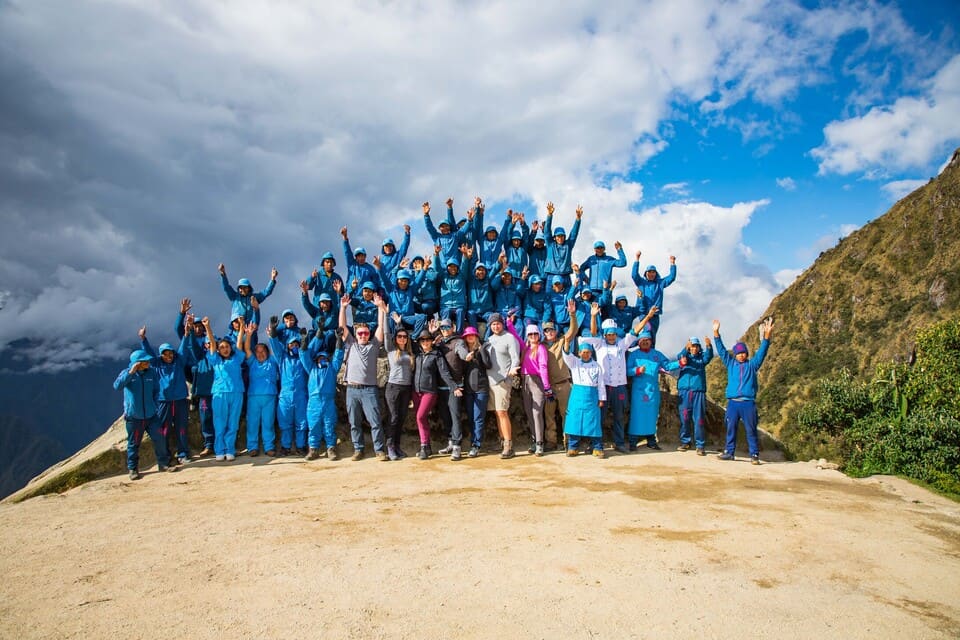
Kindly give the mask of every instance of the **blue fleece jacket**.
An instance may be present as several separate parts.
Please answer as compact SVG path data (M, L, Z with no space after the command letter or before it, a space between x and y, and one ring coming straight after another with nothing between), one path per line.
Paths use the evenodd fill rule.
M678 392L689 391L706 391L706 367L713 358L714 354L712 347L708 346L696 355L692 354L685 348L678 353L676 362L669 369L676 369L679 376L677 382ZM686 366L681 366L680 361L684 356L687 360Z
M160 385L160 401L167 402L186 399L188 395L185 373L185 368L194 364L193 354L188 340L181 340L172 362L168 364L155 352L148 340L144 338L141 342L141 348L152 357L151 365L158 373Z
M527 266L529 260L527 251L527 247L529 234L529 228L525 223L521 223L521 227L518 231L514 225L512 225L510 236L504 243L504 250L507 260L507 268L513 273L515 278L520 277ZM514 238L519 240L518 246L514 246Z
M335 350L332 357L326 366L318 366L316 362L317 355L320 351L321 346L318 340L313 338L305 351L300 352L300 365L302 369L308 376L308 394L312 397L319 397L323 396L330 397L334 396L337 390L336 385L337 376L344 359L344 349L341 347Z
M544 267L544 273L548 275L567 275L572 273L572 254L578 235L581 222L580 219L576 219L563 244L560 244L554 240L554 234L552 224L552 214L548 214L544 224L544 233L546 244L546 257Z
M444 262L449 259L460 260L460 245L466 243L471 234L466 226L462 229L457 229L456 222L454 217L452 208L448 208L445 222L450 225L451 231L445 234L440 233L433 224L429 214L424 214L424 223L434 245L440 245L441 249L439 259Z
M757 373L765 358L769 347L769 340L765 339L761 341L760 346L752 358L743 363L739 363L734 356L727 352L720 336L714 335L718 357L727 369L726 399L742 399L755 400L758 388Z
M625 267L627 263L626 256L622 247L617 250L618 254L617 258L607 255L600 256L592 255L585 260L580 266L580 280L586 283L588 287L596 292L609 286L613 279L613 269Z
M416 313L415 303L416 303L415 289L414 287L415 279L409 283L406 289L400 289L396 282L396 272L382 278L382 283L385 290L388 295L388 300L390 311L399 313L402 316L408 316Z
M399 268L401 262L408 252L410 241L410 233L405 232L400 247L394 246L394 252L388 255L384 252L381 246L380 260L381 266L379 272L381 276L381 282L386 275L395 273Z
M527 265L530 276L537 275L545 278L545 267L547 255L547 250L546 243L540 248L535 247L537 239L546 239L542 231L538 231L534 234L532 233L528 235L527 249L527 256L528 260Z
M547 319L546 306L548 299L548 292L541 282L540 291L534 291L532 287L528 284L525 285L523 312L524 319L533 321L539 325Z
M262 303L265 299L271 295L276 285L276 281L271 279L268 284L262 291L253 293L245 296L241 296L236 289L231 286L226 275L220 274L222 287L227 297L231 302L231 319L234 317L242 317L248 323L254 320L254 310L251 304L251 298L255 297L259 303Z
M275 357L271 354L262 362L258 361L255 354L245 359L249 373L249 383L247 391L247 396L260 395L277 395L278 391L279 371L279 363Z
M301 395L306 395L307 387L307 377L300 363L299 349L292 351L275 338L271 338L270 342L273 355L278 362L280 373L280 387L279 398L288 400Z
M128 367L121 371L115 380L113 385L115 389L123 391L123 405L124 417L129 420L143 420L150 419L157 415L160 398L160 386L159 377L155 369L151 368L131 374Z
M450 276L445 264L440 272L435 261L429 269L436 274L436 279L439 283L440 307L446 309L462 309L466 308L467 292L467 279L470 263L466 255L458 254L462 256L459 262L459 270L456 276ZM442 255L437 260L442 260Z
M637 288L643 292L642 299L639 295L637 301L637 306L644 309L644 314L654 305L658 307L657 315L661 314L663 310L663 290L675 281L677 273L676 265L671 265L668 277L661 277L658 272L656 278L651 281L647 280L639 271L639 261L635 261L633 265L631 276Z
M473 219L474 231L474 235L478 237L477 246L477 254L479 257L479 261L489 266L497 262L501 251L508 240L511 228L511 219L507 216L499 232L493 224L483 228L484 210L480 209ZM496 239L492 240L487 239L487 231L492 231L497 233Z
M340 281L342 290L346 290L343 279L335 270L328 274L324 270L319 270L317 277L311 276L306 279L307 285L314 292L314 303L322 293L327 293L332 298L332 304L335 314L339 309L339 296L334 287L334 282Z

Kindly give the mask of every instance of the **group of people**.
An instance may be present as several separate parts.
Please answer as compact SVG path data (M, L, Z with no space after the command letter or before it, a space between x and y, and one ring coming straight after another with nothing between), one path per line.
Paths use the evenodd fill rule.
M773 320L763 322L761 346L752 359L740 341L727 353L714 320L713 339L692 337L672 360L655 348L665 289L676 280L676 259L670 255L669 275L662 277L654 264L640 271L639 250L631 271L637 298L615 297L614 269L628 265L622 246L616 241L617 258L607 254L603 241L594 242L592 255L578 265L571 260L584 211L578 206L570 233L553 223L554 205L548 202L545 221L527 225L524 214L508 210L501 226L484 226L484 205L479 197L463 219L455 220L452 199L447 200L447 215L434 227L429 203L422 204L424 224L434 246L433 256L407 256L412 231L407 224L399 247L388 237L370 262L363 247L351 247L346 226L341 231L346 274L340 276L333 252L322 254L319 269L300 282L301 302L311 324L302 327L294 309L269 317L265 342L260 342L261 306L276 287L278 272L273 268L267 287L257 292L246 277L231 285L223 263L218 268L222 286L231 307L230 325L218 338L207 318L194 315L190 299L182 299L175 327L180 344L163 343L155 351L142 327L139 346L113 385L123 391L128 441L126 461L131 479L139 478L139 446L145 432L152 438L159 470L173 471L191 458L186 426L191 399L198 413L205 448L196 457L234 460L241 415L246 417L246 452L251 456L305 455L306 460L339 458L335 399L341 367L354 461L365 457L364 420L370 425L374 455L381 460L398 460L408 456L401 446L402 427L412 407L420 438L419 459L433 456L428 417L435 410L446 432L447 446L437 452L454 460L480 455L487 412L494 412L501 440L500 457L514 457L514 428L509 413L511 394L521 392L532 454L539 456L562 447L570 457L586 450L605 458L602 428L603 414L610 414L614 450L625 454L644 446L660 450L655 432L660 406L660 375L676 376L680 400L680 449L705 454L706 367L716 352L728 370L727 442L720 459L733 459L738 421L743 421L752 462L759 464L755 376L766 354ZM386 356L386 387L378 386L378 360Z

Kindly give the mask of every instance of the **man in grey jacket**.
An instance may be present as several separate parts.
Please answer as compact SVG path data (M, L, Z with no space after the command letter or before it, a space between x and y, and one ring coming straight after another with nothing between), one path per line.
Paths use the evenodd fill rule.
M364 457L364 439L362 427L363 416L369 422L376 456L378 460L384 461L388 460L381 420L377 379L377 361L384 338L384 328L386 324L387 304L378 294L372 299L378 310L378 322L375 335L371 336L370 327L364 323L355 323L352 335L346 321L346 310L352 297L345 294L341 299L339 315L339 326L343 336L345 369L344 380L346 387L346 402L354 453L351 459L357 461Z

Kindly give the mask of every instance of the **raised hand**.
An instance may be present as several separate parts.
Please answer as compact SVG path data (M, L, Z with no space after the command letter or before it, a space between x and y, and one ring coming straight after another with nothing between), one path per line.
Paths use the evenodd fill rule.
M615 241L614 245L615 249L619 250L622 249L622 243L618 241Z
M675 265L676 263L676 258L674 255L670 255L672 256L669 256L669 261L671 265Z
M438 244L434 246L434 255L439 256L441 252L441 246Z
M405 235L409 235L411 232L411 228L409 224L404 224L403 227Z
M145 325L140 328L138 332L138 336L141 341L145 340L147 335L147 329Z
M340 299L341 305L349 305L351 301L351 296L348 294L343 294Z
M206 329L210 329L210 322L209 317L206 316L202 318L201 323Z
M311 276L313 279L317 279L319 276L319 271L316 267L312 272Z
M424 202L422 205L423 214L426 215L424 216L429 215L430 211L430 207L429 202Z
M191 308L191 300L188 298L183 298L180 303L180 314L186 314Z
M576 217L578 220L582 218L583 214L583 210L582 205L578 205L578 206L575 212L576 213Z
M720 326L720 322L718 319L714 319L712 325L714 336L718 336L719 334Z
M764 321L762 325L764 339L769 339L773 329L774 324L774 320L772 316L768 316Z
M452 197L451 197L446 200L446 204L448 208L448 209L453 207L454 201Z
M540 226L540 224L538 220L534 220L531 225L531 230L534 234L535 233L539 230Z
M572 299L568 299L567 302L566 307L569 314L574 314L576 310L576 302Z
M255 309L259 309L260 307L260 303L259 301L255 295L251 295L250 298L250 303L252 308Z
M410 262L410 258L409 257L405 257L400 261L399 266L402 268L406 268L409 266Z
M334 290L338 295L342 295L343 286L342 281L338 279L333 281L332 286Z
M277 278L279 274L278 270L274 267L271 270L271 274L270 279L275 281Z
M226 274L226 269L224 264L220 263L218 266L218 271L220 275L225 276Z
M309 293L309 288L307 284L306 280L301 280L299 284L300 289L303 294L306 295Z
M257 327L256 323L250 323L250 324L246 326L244 330L245 332L248 336L252 336L256 331Z
M592 301L590 310L591 316L598 316L600 313L600 306L598 302L593 302Z
M375 255L372 262L373 266L378 270L381 266L381 261L379 255Z
M482 200L480 196L476 196L475 199L475 207L478 209L483 209L484 207Z
M552 202L548 202L546 206L547 211L548 215L553 215L555 208L553 203Z
M346 226L344 226L340 229L340 233L343 239L347 239L348 237L348 231Z
M571 267L574 273L579 274L580 270L580 266L576 263L572 263Z
M712 349L712 343L710 337L708 337L708 336L704 338L704 345L707 347L711 347Z
M638 263L640 258L642 254L643 253L639 250L638 250L635 255L635 258Z

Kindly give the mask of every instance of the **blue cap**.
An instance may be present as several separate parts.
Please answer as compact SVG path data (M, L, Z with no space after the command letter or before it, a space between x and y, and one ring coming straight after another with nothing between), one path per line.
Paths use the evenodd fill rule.
M130 358L130 363L132 364L142 362L150 362L153 358L144 350L136 350L131 353Z
M538 275L532 275L529 279L529 284L531 285L541 283L543 282L543 279Z
M596 354L593 346L588 342L580 342L577 352L581 352L586 350L590 352L592 356Z
M488 270L487 266L482 262L478 262L475 267L475 270L480 269Z
M550 278L550 285L552 286L559 283L564 284L565 284L565 279L561 276L555 275Z
M289 309L284 309L282 313L281 314L281 319L285 318L288 315L293 315L296 319L296 315L293 310L288 308Z
M511 269L506 269L500 274L501 278L502 278L506 276L510 276L511 278L515 275Z
M651 264L646 267L645 272L648 271L655 271L656 273L657 269L656 266Z
M294 332L289 335L289 336L286 343L288 346L294 342L300 343L300 335L298 332Z
M444 218L439 222L437 226L440 227L445 225L449 227L450 223L448 219Z
M366 289L368 289L372 291L376 291L376 286L370 281L366 281L361 285L361 290Z
M693 345L701 346L701 342L700 342L699 338L694 336L689 339L690 344Z
M322 262L329 259L333 262L333 266L336 266L336 260L332 252L328 251L321 256L321 264L323 263Z
M395 246L393 239L388 237L383 240L382 245L382 246L391 245Z
M165 351L171 351L175 352L176 350L171 344L167 343L164 343L159 346L158 353L162 354Z
M242 278L238 280L238 282L237 286L243 286L252 287L250 280L246 278Z
M243 316L242 314L235 312L234 311L231 315L230 320L231 323L235 320L242 318Z
M638 341L644 339L651 339L651 341L653 337L652 334L649 330L645 329L639 333L638 336Z
M487 234L491 232L497 233L497 229L495 226L491 225L487 226L483 234Z
M517 239L521 239L522 241L522 235L521 231L517 230L513 230L511 233L511 240Z
M400 269L397 274L397 279L398 281L402 279L411 280L412 278L412 272L407 269Z
M566 236L565 229L562 227L557 227L553 232L553 236Z
M597 240L593 245L594 249L596 249L600 248L605 249L605 245L603 241L602 241Z
M543 232L539 230L538 230L534 238L535 242L537 240L541 240L545 241L545 236Z
M361 254L366 255L366 250L362 247L356 247L353 252L354 256Z
M318 302L320 302L327 301L332 303L332 297L327 293L321 293L318 298Z
M627 302L628 300L626 296L620 295L621 296L617 296L615 300L615 303L620 301L621 300Z
M451 265L459 267L459 263L456 259L452 258L448 258L445 264L446 267L452 266Z

